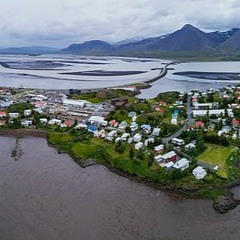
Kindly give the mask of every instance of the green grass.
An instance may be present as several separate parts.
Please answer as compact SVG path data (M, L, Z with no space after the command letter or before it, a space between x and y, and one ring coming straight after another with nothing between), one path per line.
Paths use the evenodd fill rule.
M233 151L233 148L231 147L227 147L212 145L208 145L208 149L196 158L204 163L210 164L215 166L217 165L219 166L219 170L215 173L218 173L216 174L223 178L228 178L228 166L227 161Z

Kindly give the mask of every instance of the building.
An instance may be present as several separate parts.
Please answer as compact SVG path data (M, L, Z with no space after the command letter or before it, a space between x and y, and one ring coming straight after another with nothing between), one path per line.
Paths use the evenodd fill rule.
M174 162L176 162L177 158L177 153L176 155L175 151L171 151L163 155L158 155L154 157L154 159L157 163L161 163L162 162L167 163L171 161Z
M159 128L154 128L152 132L152 135L157 137L158 135L159 137L160 133L161 129Z
M143 142L139 142L135 144L135 149L138 150L143 147Z
M18 113L9 113L9 118L12 119L17 118L21 115Z
M3 118L7 116L6 112L0 112L0 118Z
M192 172L195 177L195 178L199 180L204 178L207 174L206 170L202 167L201 166L197 166Z
M56 124L57 125L61 125L62 121L63 120L57 119L52 119L48 121L48 124L51 125L55 125Z
M108 123L105 119L104 121L104 117L98 116L91 116L88 121L89 122L92 124L100 125L105 126L109 125L108 124Z
M21 126L29 127L30 126L34 123L33 122L32 120L22 120L21 122Z
M105 138L105 139L109 141L113 141L114 138L117 137L117 131L115 130L113 130L107 134Z
M30 116L32 112L32 110L31 109L27 109L25 110L24 111L24 116Z
M189 166L189 161L185 158L183 158L181 159L174 164L173 167L173 168L178 169L182 171L188 168Z
M130 128L132 132L137 130L138 128L138 124L136 122L132 122L130 125Z
M177 138L173 138L171 141L172 143L178 146L181 146L185 144L184 140L182 139Z
M161 145L158 145L154 147L154 151L156 154L160 154L163 153L164 149L164 145L163 144L159 144Z
M136 133L133 137L133 142L138 143L136 142L140 142L142 138L142 135L138 133Z
M233 111L232 109L226 109L228 110L222 109L213 109L211 110L193 110L193 115L194 119L196 117L207 116L207 115L211 116L215 115L216 116L225 116L226 110L227 112L229 117L233 117L234 116Z
M85 105L90 103L90 102L83 100L76 100L70 99L66 99L64 100L62 105L65 107L72 109L77 109L85 107Z
M127 141L127 140L130 136L130 134L128 133L124 133L121 137L122 142L123 141Z

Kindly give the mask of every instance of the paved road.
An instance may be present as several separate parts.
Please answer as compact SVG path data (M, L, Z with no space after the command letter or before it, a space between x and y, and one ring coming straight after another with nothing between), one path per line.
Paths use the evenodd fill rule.
M168 143L171 139L176 138L182 134L182 132L186 131L188 126L192 125L194 123L194 119L192 117L191 100L191 96L188 96L187 101L187 119L183 127L175 133L172 135L166 138L162 138L162 142L164 143Z

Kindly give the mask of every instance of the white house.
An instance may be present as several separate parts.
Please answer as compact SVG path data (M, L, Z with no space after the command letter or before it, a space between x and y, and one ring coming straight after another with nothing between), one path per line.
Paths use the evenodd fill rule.
M130 137L127 141L129 145L130 144L133 142L133 138Z
M130 126L131 131L136 131L138 128L138 124L136 122L132 122Z
M87 129L88 127L86 124L80 123L76 126L75 125L75 129Z
M33 122L31 121L33 120L22 120L21 122L21 126L23 126L27 127L31 126Z
M52 119L48 121L49 126L50 125L55 125L53 124L60 125L61 125L62 121L63 120L57 119Z
M107 134L105 138L105 139L109 141L113 141L114 138L117 137L117 131L115 130L113 130Z
M18 113L9 113L9 118L13 119L16 118L17 118L21 115Z
M185 145L185 149L188 150L189 150L196 147L196 145L194 143L190 142L189 144Z
M41 118L39 119L40 123L45 124L48 122L47 118Z
M207 174L206 170L202 167L201 166L197 166L192 172L195 177L195 178L199 180L199 179L203 179Z
M174 162L170 161L171 162L166 163L164 167L167 169L171 169L174 165Z
M133 137L133 141L137 143L138 142L140 142L142 138L142 135L138 133L136 133Z
M143 147L143 142L139 142L135 144L135 149L138 150Z
M154 152L159 154L163 152L164 150L164 146L165 145L161 144L154 147Z
M31 109L27 109L25 110L24 111L24 116L30 116L32 112L32 110Z
M108 123L105 119L104 121L104 117L98 116L91 116L88 121L92 124L98 124L103 126L107 126L108 124Z
M189 166L189 161L185 158L183 158L181 159L174 164L173 167L173 168L178 169L180 169L182 171L188 168Z
M184 140L183 139L175 138L174 138L170 141L172 141L172 143L178 146L181 146L185 144Z
M128 133L123 133L122 137L121 135L121 140L123 141L127 141L127 140L130 136L130 134Z
M150 144L148 143L154 143L154 139L155 138L151 137L149 138L144 141L144 145L147 146Z
M155 136L159 136L161 129L159 128L154 128L152 132L152 135Z

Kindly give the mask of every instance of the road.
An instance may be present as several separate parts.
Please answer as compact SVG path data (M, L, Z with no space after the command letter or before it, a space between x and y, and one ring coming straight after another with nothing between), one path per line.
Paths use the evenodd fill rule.
M188 126L192 125L194 123L194 119L192 117L191 99L191 96L188 96L187 101L187 119L183 127L175 133L172 135L168 137L164 138L162 138L162 142L164 143L168 143L171 139L176 138L182 134L182 132L186 131Z

